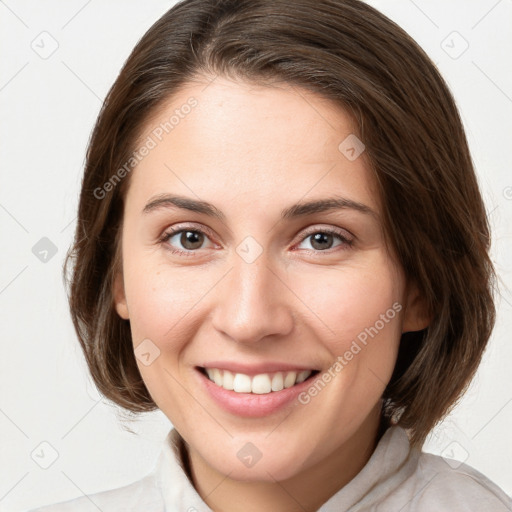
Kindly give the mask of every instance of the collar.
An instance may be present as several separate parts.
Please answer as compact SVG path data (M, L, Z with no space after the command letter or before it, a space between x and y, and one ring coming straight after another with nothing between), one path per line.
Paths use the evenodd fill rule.
M193 484L189 476L190 473L186 448L185 443L183 439L174 427L168 434L164 442L164 446L156 465L156 471L157 483L162 495L166 511L176 511L213 512L204 502L195 489Z
M416 469L421 450L411 450L408 435L402 427L391 426L384 433L370 458L360 472L349 482L326 502L321 506L318 512L337 512L342 511L356 512L362 510L369 510L370 505L377 504L387 495L402 484Z
M420 450L411 450L407 433L402 427L391 426L384 433L367 463L357 475L318 509L318 512L338 512L342 510L356 512L378 502L386 495L396 488L414 472L420 454ZM165 511L184 510L193 510L197 512L213 512L204 502L195 489L191 479L185 442L174 427L166 437L162 451L156 465L156 475L165 505Z

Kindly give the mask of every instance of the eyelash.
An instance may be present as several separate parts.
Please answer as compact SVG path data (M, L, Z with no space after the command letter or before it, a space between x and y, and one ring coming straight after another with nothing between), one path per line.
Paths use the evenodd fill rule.
M187 226L169 230L165 232L159 240L159 243L166 246L166 249L171 251L174 254L187 257L194 257L197 250L189 250L187 251L173 248L167 243L170 238L177 234L187 231L199 233L211 237L213 236L209 231L193 227L185 227ZM300 241L299 245L309 237L315 234L319 233L333 235L339 238L346 249L352 247L354 240L348 238L342 234L342 232L332 228L319 229L309 230ZM320 253L325 252L329 254L333 252L331 250L319 251L321 250L307 249L308 253Z

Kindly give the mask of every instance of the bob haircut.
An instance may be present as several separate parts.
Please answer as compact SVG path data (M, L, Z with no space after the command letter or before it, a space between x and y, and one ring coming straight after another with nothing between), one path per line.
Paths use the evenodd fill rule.
M496 276L489 254L490 229L460 116L449 88L428 56L404 30L372 7L358 0L183 0L163 15L137 43L104 101L88 145L74 242L67 252L63 270L73 323L95 384L105 397L133 414L158 409L140 376L133 349L129 321L121 319L114 308L113 289L115 275L122 270L121 239L123 207L131 174L125 169L151 116L181 88L197 80L220 75L264 86L279 81L311 91L343 107L356 121L381 201L386 246L393 249L408 279L419 287L431 320L427 329L402 334L395 370L383 396L383 421L408 429L412 445L420 447L431 429L446 415L465 392L476 371L495 323L494 287Z

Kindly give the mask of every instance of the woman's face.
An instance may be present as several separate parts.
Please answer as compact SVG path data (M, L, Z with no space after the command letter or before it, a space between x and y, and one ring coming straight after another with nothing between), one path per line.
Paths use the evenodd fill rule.
M116 310L130 322L138 368L154 401L189 444L194 455L214 470L239 480L281 481L310 468L341 450L362 431L375 435L383 390L391 377L402 331L422 329L416 318L416 294L407 287L402 271L385 248L380 216L381 208L362 145L353 135L357 128L343 110L319 96L289 86L261 87L217 77L212 83L194 83L181 90L148 123L139 144L140 163L133 169L125 204L122 242L123 270L115 286ZM293 371L319 371L304 381L294 385ZM217 383L211 382L201 368L207 368Z

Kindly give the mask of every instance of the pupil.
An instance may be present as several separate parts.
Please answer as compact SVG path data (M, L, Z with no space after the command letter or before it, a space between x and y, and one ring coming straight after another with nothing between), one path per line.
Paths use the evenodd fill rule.
M180 241L185 248L189 250L193 250L201 247L202 243L202 234L197 232L191 231L183 231Z
M317 233L313 236L312 245L315 249L327 249L331 247L332 243L332 239L330 240L328 239L332 237L332 235L325 233ZM319 244L319 246L315 248L315 244ZM327 241L327 247L325 244Z

